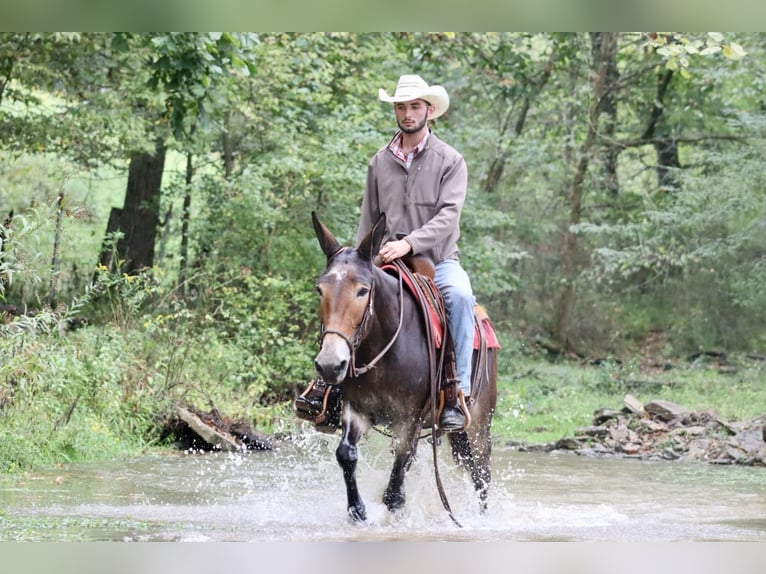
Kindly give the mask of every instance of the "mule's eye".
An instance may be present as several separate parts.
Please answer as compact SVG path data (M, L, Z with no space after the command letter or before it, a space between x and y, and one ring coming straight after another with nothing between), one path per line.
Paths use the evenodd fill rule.
M321 298L322 294L322 290L320 286L318 285L315 286L316 291L319 295Z
M366 296L369 292L370 291L368 287L360 287L357 292L357 296L360 298Z

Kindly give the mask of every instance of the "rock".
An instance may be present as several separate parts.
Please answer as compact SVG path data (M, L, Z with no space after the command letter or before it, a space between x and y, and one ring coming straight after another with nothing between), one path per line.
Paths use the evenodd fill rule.
M727 445L725 448L726 454L731 458L732 462L742 462L747 459L746 452L737 445Z
M575 435L582 435L592 437L596 437L603 438L607 437L610 433L609 429L602 426L590 426L575 430Z
M608 421L613 419L617 419L624 414L622 410L611 409L607 408L602 408L594 411L592 424L596 426L602 425Z
M580 441L576 440L578 439L564 437L555 442L554 449L557 450L577 450L582 446Z
M733 465L766 466L766 414L748 421L724 422L712 411L690 411L675 403L664 400L652 400L644 405L630 394L624 397L624 408L619 410L603 408L594 411L592 425L575 430L574 438L563 438L558 441L539 445L526 445L523 450L548 452L566 450L582 456L616 457L658 461L693 461L721 465Z
M638 426L638 430L644 432L651 433L668 432L668 427L664 422L657 421L650 419L642 419Z
M623 402L626 408L631 412L639 415L643 415L645 411L645 406L633 396L629 394L624 396Z
M719 425L730 435L734 436L739 432L738 428L734 425L728 423L716 417L715 422Z
M589 456L589 457L613 455L615 453L600 443L596 443L591 446L585 446L574 452L581 456Z
M660 454L661 457L666 460L675 460L680 459L681 455L671 448L664 448Z
M706 454L712 442L709 439L701 438L690 441L688 445L687 456L693 459L700 460L706 460Z
M615 427L610 430L610 438L617 444L628 442L629 438L630 431L625 425L620 425Z
M727 444L731 447L737 448L748 455L753 456L757 455L762 450L766 447L762 438L756 430L747 430L749 431L744 431L729 439Z
M652 400L644 406L645 411L654 417L666 422L669 422L682 419L688 412L686 409L677 404L670 401L660 400Z
M555 443L543 443L539 444L527 444L520 447L519 450L521 452L550 452L553 448Z
M706 432L707 428L703 426L687 426L682 427L678 427L669 433L673 436L701 436Z
M618 445L617 452L621 452L627 455L635 455L639 453L641 448L639 444L629 442L624 444Z

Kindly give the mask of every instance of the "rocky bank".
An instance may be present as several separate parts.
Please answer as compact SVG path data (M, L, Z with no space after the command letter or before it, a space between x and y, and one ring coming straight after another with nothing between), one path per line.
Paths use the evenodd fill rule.
M591 426L575 430L573 437L566 437L550 443L534 444L508 443L522 451L570 451L582 456L616 457L649 460L692 461L723 465L733 465L766 466L766 414L749 421L728 422L720 419L713 411L691 411L670 401L656 400L643 404L631 395L626 395L622 409L602 408L594 412Z

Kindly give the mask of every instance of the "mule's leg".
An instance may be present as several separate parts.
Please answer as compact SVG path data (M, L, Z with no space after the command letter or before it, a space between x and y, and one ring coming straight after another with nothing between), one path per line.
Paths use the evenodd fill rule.
M366 509L358 490L355 473L358 459L357 443L367 429L366 425L355 416L348 406L344 411L341 442L336 450L336 458L342 470L347 494L347 512L355 521L366 521Z
M413 423L404 428L400 428L396 433L397 441L394 446L394 461L389 481L383 495L383 501L389 511L394 511L403 507L405 503L404 484L405 476L414 458L417 447L417 441L415 441L415 433L418 432L419 426Z
M491 481L491 437L488 427L475 435L472 439L472 463L471 474L474 484L475 489L479 494L481 512L487 511L487 505L488 493Z
M469 472L476 491L479 495L480 508L483 513L487 508L488 491L491 480L490 456L491 452L491 437L488 431L476 431L472 424L473 431L469 437L469 432L464 431L449 433L449 438L453 457L457 463L465 467Z

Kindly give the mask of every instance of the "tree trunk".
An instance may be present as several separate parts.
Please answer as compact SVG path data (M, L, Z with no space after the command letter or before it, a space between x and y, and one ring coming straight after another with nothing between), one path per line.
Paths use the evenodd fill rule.
M62 230L62 223L64 210L63 206L64 196L63 192L59 192L56 202L57 208L56 223L54 239L54 244L51 262L51 278L48 296L48 304L51 309L55 308L56 304L56 299L57 287L60 264L60 253L59 253Z
M130 162L126 195L123 208L112 208L106 232L107 237L114 232L121 232L122 236L116 241L116 254L106 247L102 251L100 262L113 271L131 274L145 268L153 267L155 241L159 219L159 209L162 179L166 149L162 142L158 142L154 154L144 153L133 156Z
M673 138L668 137L655 142L654 146L657 158L657 178L659 188L666 191L671 190L677 190L680 184L677 176L676 171L681 166L678 153L678 142Z
M187 155L185 186L185 190L182 214L182 233L180 251L180 263L178 287L181 297L185 296L188 273L189 233L192 183L193 175L193 157L191 151Z
M597 48L594 52L593 96L589 111L586 136L579 150L579 159L567 194L570 209L568 225L565 233L562 257L563 271L563 286L558 299L554 316L553 339L564 348L570 347L569 332L569 322L574 299L574 284L579 270L577 261L578 243L578 236L571 228L580 223L582 210L584 180L589 166L591 151L598 135L599 119L603 109L602 100L614 86L607 83L609 63L613 60L617 49L617 33L600 33L592 39Z
M676 189L679 183L675 175L674 170L680 167L678 152L678 142L670 137L657 136L658 125L663 113L665 105L665 100L673 75L673 70L666 70L658 75L657 90L647 126L641 139L648 140L654 140L653 144L657 159L657 181L659 189Z
M617 172L617 157L620 152L615 140L617 120L617 108L614 90L608 89L600 100L601 112L603 116L601 132L605 141L603 158L604 182L604 187L613 194L619 194L619 182ZM608 49L603 55L599 55L604 34L600 33L592 33L592 40L594 60L598 63L598 58L604 57L608 59L603 63L605 76L604 81L605 86L615 86L619 80L619 72L617 66L617 50Z
M487 193L493 192L499 184L511 153L513 141L520 136L525 126L533 97L539 96L551 75L557 54L554 49L539 78L534 84L534 94L529 93L525 96L519 113L514 124L513 134L510 138L507 134L510 128L512 117L513 106L510 106L500 130L495 156L491 162L486 176L482 184L483 191Z
M234 155L232 142L230 132L230 113L226 112L224 116L224 128L222 134L222 144L224 167L224 176L226 180L230 179L233 169Z
M7 247L8 231L13 221L14 211L10 209L10 211L0 227L0 298L5 295L6 281L8 277L3 265L4 255Z

